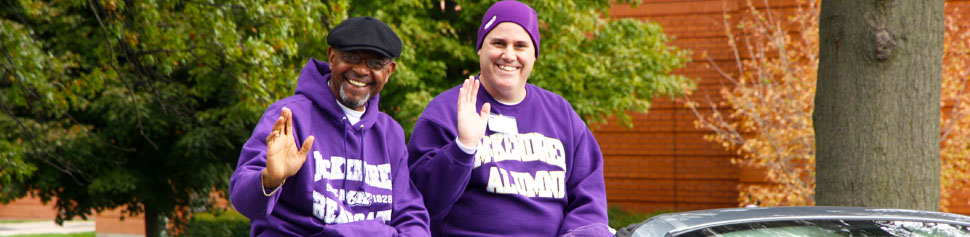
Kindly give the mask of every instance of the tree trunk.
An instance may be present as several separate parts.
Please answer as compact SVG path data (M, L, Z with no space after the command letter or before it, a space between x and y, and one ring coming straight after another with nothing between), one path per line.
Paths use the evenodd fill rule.
M862 0L856 1L828 0L822 2L820 20L820 49L817 87L813 117L817 152L816 197L817 205L854 206L939 210L940 192L940 161L939 157L941 72L944 28L944 0L919 1L903 0Z
M146 208L145 214L145 237L159 237L163 236L162 228L165 226L160 223L162 219L157 212L151 210L151 208Z

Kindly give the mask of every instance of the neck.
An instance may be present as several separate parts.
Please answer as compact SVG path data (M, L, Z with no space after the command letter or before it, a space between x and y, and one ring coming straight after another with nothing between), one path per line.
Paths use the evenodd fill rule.
M350 108L346 106L339 102L339 100L338 99L338 104L341 108L343 110L346 112L350 112L355 111L360 112L364 112L366 106L362 106L358 108Z
M526 96L526 92L525 88L517 88L511 91L502 91L495 89L493 89L483 83L482 86L484 86L486 90L494 99L501 103L508 105L512 105L517 104L524 100Z
M355 108L350 108L345 105L344 105L341 103L340 103L342 107L343 107L356 111L360 112L364 112L366 108L367 104L366 103L362 106Z

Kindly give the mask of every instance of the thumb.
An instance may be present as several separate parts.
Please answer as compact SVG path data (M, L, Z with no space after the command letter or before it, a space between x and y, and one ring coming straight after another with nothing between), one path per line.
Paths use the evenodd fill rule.
M301 147L301 149L299 152L299 156L303 158L305 158L308 154L312 148L313 144L314 139L315 140L314 136L309 136L304 142Z
M488 119L490 114L490 103L487 103L487 102L483 104L480 114L483 120L487 122Z

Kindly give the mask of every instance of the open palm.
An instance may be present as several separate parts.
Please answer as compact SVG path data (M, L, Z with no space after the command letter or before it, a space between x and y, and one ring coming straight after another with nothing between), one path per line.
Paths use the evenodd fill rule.
M490 112L490 103L484 103L480 112L476 114L476 108L477 96L481 82L473 77L470 77L466 79L460 89L457 106L457 120L458 140L466 147L476 148L485 133Z
M290 177L297 173L305 161L307 155L312 147L314 138L313 135L304 140L301 151L297 149L293 131L293 122L292 113L288 108L284 107L280 116L275 123L270 134L266 139L267 145L267 161L266 168L263 173L263 184L267 187L275 187L281 184L283 179Z

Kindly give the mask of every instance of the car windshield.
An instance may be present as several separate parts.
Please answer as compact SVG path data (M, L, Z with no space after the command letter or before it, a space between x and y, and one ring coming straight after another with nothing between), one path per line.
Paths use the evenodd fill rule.
M834 236L838 237L847 236L925 236L929 237L944 236L970 236L970 227L966 226L940 223L913 221L879 220L846 221L842 220L819 220L817 221L779 221L735 224L705 228L691 231L676 235L680 237L716 236L721 237L736 237L743 236L747 237L774 236Z

